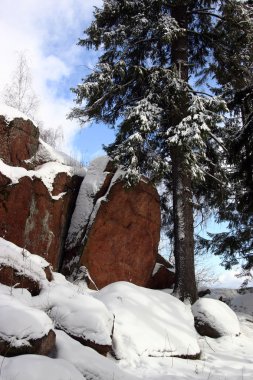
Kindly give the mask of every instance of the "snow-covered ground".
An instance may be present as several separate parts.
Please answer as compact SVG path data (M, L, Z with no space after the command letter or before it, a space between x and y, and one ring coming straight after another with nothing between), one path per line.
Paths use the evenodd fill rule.
M23 355L11 358L0 356L0 380L77 380L81 379L94 380L132 380L136 379L159 380L253 380L253 293L248 292L244 294L224 289L214 291L213 298L223 297L229 299L230 304L237 314L239 323L234 315L230 329L228 316L232 313L219 301L203 302L197 309L206 311L226 328L226 335L216 339L199 336L193 327L193 316L189 305L184 304L166 292L146 289L124 282L114 283L99 291L92 291L83 286L70 283L61 275L56 273L52 282L43 279L41 294L33 298L27 290L0 285L0 339L5 339L10 343L17 344L27 337L38 338L54 326L56 334L56 347L50 357L35 355ZM101 343L112 344L116 357L109 354L105 358L92 349L84 346L66 334L82 337ZM18 249L22 258L22 249L3 241L1 256L4 257L3 249L10 256L12 250L18 263ZM200 358L196 360L178 358L173 355L191 355L200 351ZM37 265L43 268L46 264L35 260ZM216 305L220 305L219 314L215 313ZM32 263L34 257L26 253ZM112 326L113 324L113 335L111 340Z

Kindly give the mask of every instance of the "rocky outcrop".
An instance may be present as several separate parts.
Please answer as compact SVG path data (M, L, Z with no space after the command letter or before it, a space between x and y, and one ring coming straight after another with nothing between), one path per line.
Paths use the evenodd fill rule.
M66 245L66 259L64 263L64 272L72 271L74 266L84 266L88 269L90 276L99 289L113 282L124 280L145 287L150 277L156 261L160 230L160 212L159 197L155 187L143 179L133 189L127 189L119 171L115 172L110 161L106 158L99 158L92 163L88 170L81 187L75 211L73 215Z
M160 255L158 253L156 264L154 268L151 276L147 284L147 287L151 289L163 289L170 288L174 285L175 281L175 270L171 264L165 259Z
M4 110L4 115L0 117L0 237L41 256L51 263L55 271L59 270L70 276L82 266L86 268L90 284L94 288L101 288L110 283L122 280L132 282L138 285L147 286L157 260L157 252L160 233L160 212L159 197L156 188L144 178L133 188L127 189L122 179L123 173L115 168L111 161L106 157L99 158L92 162L87 173L83 170L77 169L69 157L56 151L39 139L38 129L26 117L15 110L0 106L0 115ZM17 275L14 270L10 275L18 281Z
M26 120L20 117L15 117L15 111L6 107L7 116L0 116L0 236L43 257L52 264L56 271L59 267L61 262L64 243L77 196L84 173L82 169L76 168L65 164L66 156L56 152L46 144L39 140L39 132L30 120Z
M63 244L72 211L80 184L81 180L77 175L72 177L64 173L56 175L53 192L53 196L40 178L31 178L26 176L21 178L18 183L5 186L0 186L0 234L10 241L33 252L42 256L53 265L54 269L58 269L62 255Z
M25 120L19 117L14 119L9 122L7 118L1 115L0 118L0 156L6 164L14 166L19 166L28 167L24 160L29 160L34 156L38 149L39 145L39 131L30 120Z

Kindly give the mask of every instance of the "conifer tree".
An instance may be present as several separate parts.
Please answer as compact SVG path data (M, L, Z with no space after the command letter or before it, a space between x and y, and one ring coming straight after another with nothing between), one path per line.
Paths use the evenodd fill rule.
M102 8L96 8L93 22L86 31L86 38L80 40L79 44L88 48L102 49L100 57L94 71L84 79L83 83L74 88L77 104L70 116L84 121L89 120L102 121L116 128L116 141L107 147L108 154L119 164L125 167L127 184L132 185L139 181L143 173L154 181L164 180L167 187L172 189L173 197L174 250L176 267L176 284L174 290L182 300L188 299L193 303L197 297L194 269L193 204L196 196L211 195L222 183L222 171L219 156L222 150L222 144L219 137L222 119L221 113L226 111L225 102L218 97L197 92L190 79L213 60L213 29L219 18L220 1L166 0L104 0Z
M216 90L226 99L230 113L224 129L224 139L228 150L227 161L229 168L229 179L230 185L227 189L226 197L219 207L218 220L228 222L227 231L219 234L211 235L212 241L204 241L204 246L210 248L214 253L223 257L223 265L229 269L243 258L243 274L249 274L253 264L253 1L228 1L223 3L220 12L221 19L216 25L214 32L217 43L213 46L215 60L207 70L214 72L219 86Z

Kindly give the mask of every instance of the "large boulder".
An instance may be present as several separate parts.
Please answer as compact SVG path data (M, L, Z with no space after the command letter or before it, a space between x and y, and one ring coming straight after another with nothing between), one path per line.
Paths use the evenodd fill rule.
M160 232L160 210L159 197L156 188L144 179L132 189L127 189L121 177L122 173L119 170L115 172L112 164L108 158L103 157L97 159L92 162L82 183L69 231L66 244L66 259L63 266L65 273L71 273L76 263L80 266L85 266L97 288L101 288L115 281L125 280L145 287L150 277L156 261Z
M49 291L45 288L41 295L41 299L45 299L46 308L50 317L54 322L56 328L62 330L74 339L84 345L92 348L101 354L105 355L112 350L112 338L114 317L113 316L102 302L96 299L86 292L83 295L73 284L72 288L69 283L63 284L59 284L53 283L50 287Z
M53 277L49 263L41 257L32 254L23 248L21 248L10 242L0 238L0 284L6 285L12 288L19 288L26 289L34 296L38 295L44 283L53 279Z
M22 304L11 296L3 295L1 293L0 298L1 307L0 320L0 352L2 356L13 356L27 354L47 355L52 351L55 345L55 334L53 330L53 324L49 317L42 310L36 310Z
M54 269L59 269L62 259L64 242L80 185L85 172L84 170L76 167L70 166L66 160L66 156L55 151L41 140L39 140L37 128L23 115L9 107L0 107L5 116L0 116L0 236L43 257L53 265ZM21 143L22 149L17 144Z
M115 320L113 334L113 348L116 359L123 359L127 362L132 363L146 357L161 357L170 356L188 358L198 358L200 353L200 349L198 345L196 332L194 328L194 322L191 310L175 297L161 291L148 289L124 282L118 282L109 285L94 294L95 297L104 303L111 313L115 316Z
M201 298L192 306L192 310L194 317L195 327L199 334L203 336L207 336L213 338L217 338L228 335L231 336L235 336L240 334L240 327L238 319L236 315L232 309L227 305L223 302L216 300L208 298Z

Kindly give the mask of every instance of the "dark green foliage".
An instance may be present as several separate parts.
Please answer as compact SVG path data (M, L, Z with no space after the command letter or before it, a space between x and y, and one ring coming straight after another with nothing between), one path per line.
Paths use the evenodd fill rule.
M217 255L222 255L223 265L229 270L233 265L243 262L243 273L249 274L253 264L253 5L252 1L241 2L227 1L221 7L222 20L217 23L215 30L216 39L219 43L214 44L214 62L208 70L212 70L215 74L219 87L216 91L223 95L227 102L230 112L223 135L223 139L228 151L226 157L229 170L228 174L229 186L223 194L223 199L220 204L217 216L218 222L228 222L227 232L210 236L211 241L205 241L204 245Z

